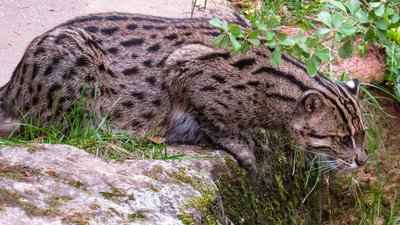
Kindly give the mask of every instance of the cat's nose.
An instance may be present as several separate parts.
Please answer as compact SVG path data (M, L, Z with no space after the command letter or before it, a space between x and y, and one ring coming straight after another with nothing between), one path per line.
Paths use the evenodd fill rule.
M368 159L368 155L364 153L360 154L357 154L356 157L355 161L358 166L360 167L364 165L367 161Z

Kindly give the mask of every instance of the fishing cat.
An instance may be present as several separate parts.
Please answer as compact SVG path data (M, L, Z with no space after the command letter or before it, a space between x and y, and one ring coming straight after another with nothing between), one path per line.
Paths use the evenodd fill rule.
M100 117L108 114L111 123L136 135L144 135L153 128L169 142L198 143L208 140L226 149L243 166L251 171L255 170L254 144L251 138L254 130L263 129L278 131L291 139L298 147L325 155L338 170L351 170L363 165L368 158L364 150L365 128L357 95L359 87L357 79L341 85L319 75L312 77L307 75L305 66L297 60L285 54L279 67L271 65L267 59L272 52L264 47L254 47L246 54L231 56L226 50L211 47L212 40L220 32L208 23L209 19L176 19L124 13L105 13L85 16L71 20L52 29L31 42L8 83L0 89L0 118L2 122L18 121L27 114L44 127L54 118L71 109L75 101L84 97L92 99L91 104ZM15 127L5 123L0 129L0 134L6 137ZM237 24L247 25L238 17Z

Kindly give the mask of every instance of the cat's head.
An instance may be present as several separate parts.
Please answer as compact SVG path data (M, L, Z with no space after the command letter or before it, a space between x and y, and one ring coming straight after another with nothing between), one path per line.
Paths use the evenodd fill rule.
M366 126L364 124L361 108L358 101L359 81L355 79L343 84L337 84L332 82L328 82L325 78L320 77L316 79L324 79L325 84L323 89L319 90L310 90L305 92L297 106L297 109L292 122L292 136L298 147L306 151L317 153L323 157L327 164L338 171L348 171L356 169L365 164L368 158L364 148Z

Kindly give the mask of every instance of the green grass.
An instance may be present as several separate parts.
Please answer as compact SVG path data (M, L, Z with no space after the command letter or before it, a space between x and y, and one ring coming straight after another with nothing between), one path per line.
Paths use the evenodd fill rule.
M48 125L41 127L39 118L36 120L29 115L24 115L21 123L13 124L18 126L8 139L0 139L0 145L16 145L34 143L65 144L77 147L102 158L111 159L121 161L128 159L155 159L166 160L181 159L187 155L182 153L168 154L164 143L157 143L150 141L148 137L140 138L126 132L117 130L109 123L108 115L98 119L94 110L87 110L88 104L86 100L74 103L72 109L68 112L59 112L58 117L54 116ZM148 135L153 135L157 135L153 132ZM57 114L53 111L53 115Z

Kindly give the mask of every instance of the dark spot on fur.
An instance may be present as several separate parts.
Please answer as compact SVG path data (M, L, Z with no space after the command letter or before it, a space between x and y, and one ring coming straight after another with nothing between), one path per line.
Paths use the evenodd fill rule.
M212 91L216 90L216 88L212 86L206 86L202 88L201 87L200 91Z
M153 39L157 38L159 36L156 34L152 34L150 37Z
M224 90L223 91L225 94L229 94L232 93L228 90Z
M177 25L176 28L179 29L188 29L188 26L184 25Z
M159 50L161 46L157 43L147 48L147 51L150 52L155 52Z
M137 67L133 67L126 69L121 72L126 76L130 76L134 74L137 74L139 70Z
M174 40L178 38L177 34L173 33L173 34L168 35L163 38L165 38L169 40Z
M60 33L62 34L57 35L55 39L55 44L60 44L62 40L70 38L70 36L64 33ZM97 27L96 30L97 32Z
M44 74L42 75L47 76L51 74L53 70L53 66L51 65L49 65L44 72Z
M32 100L32 105L35 105L33 106L37 105L38 101L39 101L38 97L33 97Z
M247 67L251 66L255 63L255 59L254 58L250 58L248 59L242 59L235 62L231 64L233 66L241 70Z
M139 57L139 56L133 53L131 54L131 58L135 59Z
M147 82L152 85L154 85L156 81L155 77L154 76L150 76L145 78L146 82Z
M24 80L24 75L23 73L19 81L20 85L23 85L25 78Z
M184 41L178 41L174 43L174 46L178 46L184 43Z
M53 99L54 93L62 88L62 86L61 85L56 83L57 84L53 84L49 89L47 95L48 105L48 109L51 109L53 105Z
M152 25L143 25L142 28L146 30L149 30L154 29L154 26Z
M152 60L150 59L143 61L143 65L146 67L150 68L152 63Z
M250 81L246 83L249 85L252 86L258 86L260 83L260 81Z
M31 108L29 103L28 103L24 106L24 110L25 112L29 111L30 107Z
M96 79L92 76L89 76L89 75L85 77L84 80L87 84L88 83L95 80Z
M107 74L108 72L109 76L113 77L117 77L114 72L110 69L107 69Z
M156 65L157 67L161 67L165 65L165 61L166 61L168 57L166 56L162 58Z
M70 79L71 77L76 75L76 72L74 68L72 68L68 70L69 71L64 74L63 73L63 77L62 75L63 79Z
M246 86L241 84L237 85L233 85L232 87L237 90L241 90L246 89Z
M35 64L33 66L32 74L32 78L30 79L34 80L37 74L38 70L38 66L39 65Z
M150 119L154 117L154 113L151 111L149 112L148 112L141 114L141 117L145 119Z
M109 16L105 17L105 19L115 21L124 21L128 20L128 17L123 16L111 15L113 16Z
M28 91L31 95L34 91L34 90L31 83L28 87Z
M213 32L206 32L202 33L208 36L216 37L220 35L222 33L215 31L211 31Z
M126 89L126 85L122 84L119 84L120 88L125 89Z
M131 122L131 126L134 128L136 128L140 127L140 122L134 120Z
M135 24L130 24L126 26L127 29L132 30L138 29L136 28L139 27Z
M161 100L159 99L155 99L157 100L153 100L152 103L154 106L160 106L161 104Z
M186 36L190 36L194 33L190 32L185 32L184 35Z
M121 45L125 47L136 46L142 45L144 43L144 39L140 38L131 38L133 39L128 39L130 40L120 42Z
M106 68L104 64L103 63L99 65L98 68L101 72L107 71L106 70Z
M60 63L61 59L63 59L59 56L55 56L52 60L52 65L55 66Z
M88 26L83 28L85 29L83 30L94 33L98 31L98 28L95 26Z
M112 35L119 30L119 27L112 27L110 28L105 28L100 30L102 34L110 36L111 35Z
M88 58L84 57L85 56L80 56L76 61L75 65L79 67L80 66L84 66L88 65Z
M121 103L122 105L123 106L127 108L132 108L134 104L130 101L126 101Z
M116 47L112 47L108 49L107 48L107 52L108 52L112 54L117 54L118 52L118 48Z
M145 99L144 98L144 97L143 93L137 92L131 92L131 95L139 100Z
M122 113L118 111L116 111L112 113L112 117L115 119L120 119L122 117Z
M212 75L211 77L216 81L219 83L226 83L226 81L224 77L217 75Z
M156 26L155 29L159 31L162 31L167 29L167 26Z
M37 86L37 91L38 93L41 92L42 88L42 86L43 85L39 84Z
M131 17L132 20L137 21L145 21L157 23L165 23L165 20L169 20L166 18L161 19L153 18L146 17L134 16L136 17Z
M229 107L224 103L218 100L216 100L216 103L222 106L226 109L229 109Z
M23 75L27 72L26 71L28 64L23 64L22 69L22 76L25 76Z
M228 52L214 52L212 53L206 54L199 57L198 59L201 60L212 60L216 58L220 58L227 59L230 57L230 53Z
M35 50L34 55L34 56L38 56L40 54L45 53L45 49L43 47L39 47Z

